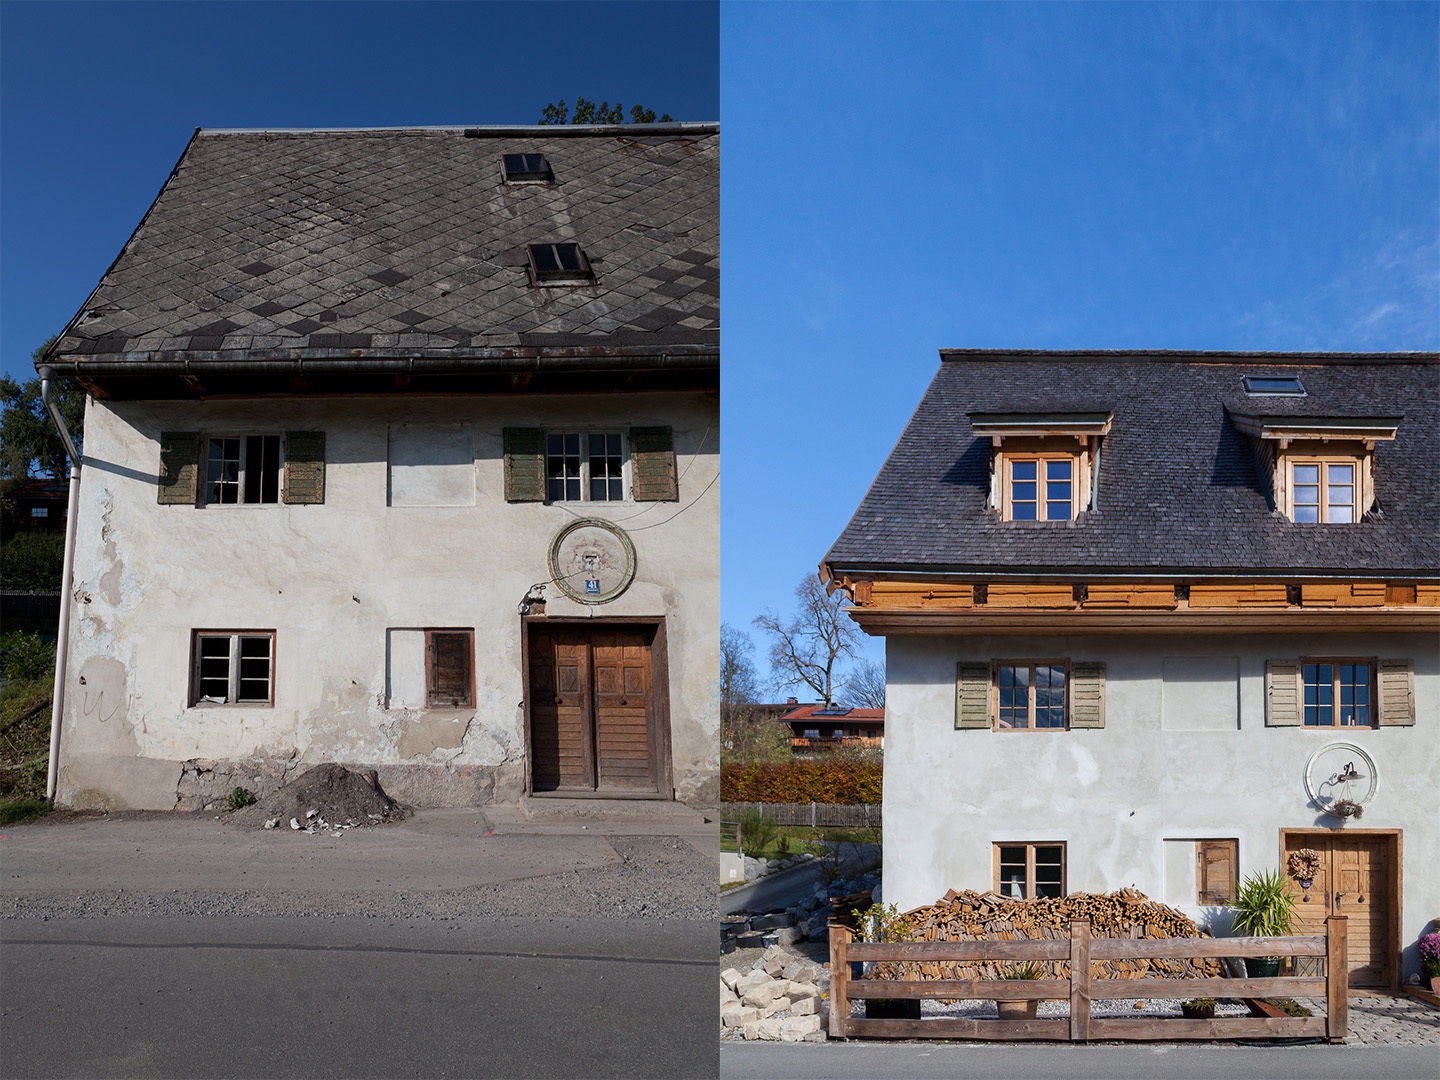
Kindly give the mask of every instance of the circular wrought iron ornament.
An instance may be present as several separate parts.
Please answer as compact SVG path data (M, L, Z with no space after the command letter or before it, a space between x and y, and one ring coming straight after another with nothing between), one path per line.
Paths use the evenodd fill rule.
M1333 742L1316 749L1307 763L1304 780L1306 793L1312 805L1323 812L1342 818L1359 815L1357 808L1362 808L1372 800L1378 790L1378 770L1373 760L1363 748L1350 742Z
M626 533L612 522L591 518L571 521L557 533L550 546L548 560L551 577L562 592L579 603L593 605L606 603L623 594L633 581L636 570L636 553L632 542Z

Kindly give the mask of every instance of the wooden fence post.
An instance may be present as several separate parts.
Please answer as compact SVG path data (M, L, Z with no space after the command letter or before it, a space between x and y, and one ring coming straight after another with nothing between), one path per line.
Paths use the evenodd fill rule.
M1326 918L1326 972L1327 1037L1330 1043L1341 1043L1348 1034L1348 993L1347 916L1333 915Z
M852 936L850 928L841 924L832 923L829 928L831 972L829 1016L829 1037L834 1038L845 1038L850 1008L848 989L850 970L848 958L848 945Z
M1070 1040L1076 1042L1088 1042L1091 1016L1091 923L1087 920L1077 921L1070 923Z

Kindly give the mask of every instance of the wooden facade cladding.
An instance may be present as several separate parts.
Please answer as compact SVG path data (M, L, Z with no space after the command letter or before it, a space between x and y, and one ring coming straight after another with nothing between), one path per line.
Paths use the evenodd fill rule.
M984 631L1011 633L1081 630L1093 632L1331 630L1415 630L1440 628L1440 583L1405 581L1203 581L1186 584L1182 579L1141 582L993 582L980 577L940 581L893 578L861 578L846 575L830 578L830 588L844 589L854 602L851 615L870 633Z

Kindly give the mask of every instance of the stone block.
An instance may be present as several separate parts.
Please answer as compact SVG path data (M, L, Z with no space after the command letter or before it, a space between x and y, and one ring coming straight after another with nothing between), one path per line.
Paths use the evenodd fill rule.
M745 1024L741 1030L746 1040L759 1040L778 1041L780 1037L781 1021L773 1019L763 1019Z
M814 997L803 997L793 1001L789 1010L793 1016L818 1015L820 1003L819 999Z
M743 1028L747 1025L756 1022L762 1018L759 1010L738 1005L730 1008L721 1009L721 1023L723 1027L732 1028Z
M733 988L737 994L742 998L759 986L767 984L774 980L763 970L754 970L740 977Z
M741 972L734 968L728 968L721 971L720 975L721 983L733 991L736 989L739 980L743 977Z
M784 946L792 945L803 939L804 935L800 929L793 927L785 927L777 930L777 944Z
M807 1034L802 1037L801 1041L809 1043L825 1043L828 1039L827 1032L823 1031L812 1032Z
M763 1009L778 997L784 996L778 992L774 981L768 981L754 987L743 995L744 1004L758 1008Z
M788 1011L792 1003L790 998L785 996L779 996L775 998L761 1010L763 1015L768 1017L778 1013Z
M803 1036L820 1030L821 1026L819 1016L815 1015L793 1017L780 1021L781 1037L789 1041L799 1041Z

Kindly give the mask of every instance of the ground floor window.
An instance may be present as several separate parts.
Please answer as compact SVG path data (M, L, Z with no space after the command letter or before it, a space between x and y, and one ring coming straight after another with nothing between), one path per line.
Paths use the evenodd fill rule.
M245 631L195 631L193 642L191 705L227 704L273 705L273 685L275 632L271 630L249 630Z
M426 652L426 702L429 707L452 708L468 708L474 706L474 655L473 629L432 629L425 632Z
M1066 845L1062 842L1049 843L994 843L993 848L994 870L994 891L1001 895L1017 899L1031 899L1039 897L1060 897L1066 894Z
M1195 844L1196 866L1196 903L1205 906L1228 905L1233 903L1237 887L1238 839L1219 839L1215 840L1197 840Z

